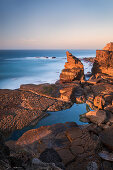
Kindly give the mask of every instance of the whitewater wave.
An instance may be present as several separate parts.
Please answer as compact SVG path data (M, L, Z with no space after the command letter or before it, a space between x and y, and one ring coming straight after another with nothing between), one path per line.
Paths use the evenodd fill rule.
M14 58L8 58L3 60L7 60L10 61L23 60L47 60L45 59L49 60L53 60L66 59L66 57L65 56L61 57L57 57L51 56L53 57L43 56L36 56L32 57L28 57ZM96 57L95 56L94 54L90 55L76 55L76 57L80 59L92 57Z
M57 57L59 58L55 57L50 57L44 56L42 57L37 56L33 57L29 57L17 58L9 58L4 60L10 60L8 61L12 60L10 61L21 60L32 60L45 59L50 59L48 60L53 59L51 60L56 59L66 59L63 57Z

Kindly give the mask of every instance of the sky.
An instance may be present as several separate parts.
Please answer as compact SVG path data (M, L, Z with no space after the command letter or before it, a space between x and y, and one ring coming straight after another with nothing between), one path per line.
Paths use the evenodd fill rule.
M113 42L113 0L0 0L0 49L100 49L104 47L106 43Z

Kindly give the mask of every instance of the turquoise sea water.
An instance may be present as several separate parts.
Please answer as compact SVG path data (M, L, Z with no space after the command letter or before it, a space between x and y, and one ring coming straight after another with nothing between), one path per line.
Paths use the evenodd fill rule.
M26 84L33 83L37 84L46 83L53 83L60 78L59 77L61 71L64 67L64 65L66 61L66 50L0 50L0 89L14 89L19 88L21 84ZM93 50L68 50L74 55L77 57L81 58L86 57L95 57L97 51ZM87 63L84 62L85 69L85 73L86 73L91 70L91 66ZM53 59L52 58L52 57L57 57Z

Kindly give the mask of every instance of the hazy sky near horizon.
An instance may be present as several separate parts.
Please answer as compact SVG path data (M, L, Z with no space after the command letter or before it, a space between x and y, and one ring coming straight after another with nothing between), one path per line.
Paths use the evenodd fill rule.
M103 48L106 43L113 41L113 0L0 0L0 49L90 49Z

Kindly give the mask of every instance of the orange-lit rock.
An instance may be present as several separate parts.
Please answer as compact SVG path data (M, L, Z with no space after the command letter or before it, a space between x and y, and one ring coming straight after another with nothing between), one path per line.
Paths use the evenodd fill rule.
M96 96L94 100L94 106L98 107L98 109L102 109L105 103L105 101L102 96Z
M75 80L79 80L83 77L81 76L84 76L84 72L83 65L80 60L67 51L66 53L67 57L67 61L64 66L66 68L64 69L63 69L61 74L60 75L60 81L63 82L71 82Z
M111 42L107 44L103 49L104 50L113 51L113 42Z
M95 61L93 65L93 69L92 70L94 74L99 73L103 73L108 75L113 76L113 42L108 44L102 49L104 50L97 50L96 52L96 56Z

